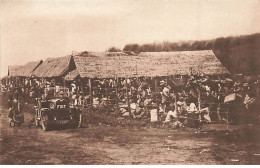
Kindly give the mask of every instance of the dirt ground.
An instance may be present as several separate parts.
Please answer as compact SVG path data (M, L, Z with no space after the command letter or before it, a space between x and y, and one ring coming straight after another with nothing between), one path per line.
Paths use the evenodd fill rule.
M37 128L31 123L33 116L25 112L25 123L20 127L9 127L7 116L9 111L0 105L0 126L1 130L0 147L0 163L5 165L8 164L22 165L47 164L76 164L80 165L113 164L119 165L130 164L204 164L260 164L260 130L259 125L255 126L251 125L232 125L228 126L225 124L204 125L201 131L195 129L183 130L165 130L152 128L146 129L135 129L98 125L84 128L70 129L60 129L44 132L41 128Z

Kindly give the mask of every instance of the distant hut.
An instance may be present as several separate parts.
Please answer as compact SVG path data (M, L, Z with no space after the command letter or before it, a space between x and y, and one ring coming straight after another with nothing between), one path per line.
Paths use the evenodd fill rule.
M24 65L20 66L9 66L8 69L8 76L11 77L30 77L32 74L40 64L42 64L43 61L41 59L40 61L32 62L30 62Z
M72 70L75 69L75 65L72 59L72 57L71 55L67 55L69 56L54 58L48 58L33 72L33 76L37 77L35 78L40 78L46 80L52 80L52 79L56 82L54 83L59 83L65 85L64 81L64 77Z
M25 79L28 78L32 77L32 73L41 65L43 61L41 59L40 61L30 62L27 63L27 64L19 66L9 66L8 69L8 75L9 79L17 84L18 83L24 82Z

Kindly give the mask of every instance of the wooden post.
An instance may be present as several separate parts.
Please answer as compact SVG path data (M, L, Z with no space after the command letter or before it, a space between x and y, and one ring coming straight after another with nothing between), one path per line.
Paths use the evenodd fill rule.
M229 109L230 105L228 103L227 114L227 125L229 122Z
M110 109L109 111L110 106L109 108L108 94L107 81L107 79L104 79L105 91L106 99L107 97L107 103L106 101L107 105L106 112L109 114Z
M93 98L92 85L92 79L90 78L88 79L89 89L90 98L91 112L93 108Z
M177 93L175 93L175 107L177 118L177 122L178 120L178 113L177 100Z
M130 117L132 117L130 105L129 99L128 86L127 82L127 78L125 78L125 83L127 98L127 102L129 114Z
M108 80L104 79L105 91L106 98L108 99L108 94L107 81Z
M83 94L83 90L84 86L83 83L84 83L81 77L80 80L81 89L80 89Z
M200 123L202 119L201 118L201 95L199 89L198 92L198 103L199 117L199 118Z
M63 81L63 87L66 87L66 82L64 77L62 77Z
M158 95L158 88L157 84L158 84L156 76L154 79L155 83L155 88L156 102L157 116L157 121L159 121L159 108Z
M86 107L85 106L85 92L83 88L82 93L83 100L82 104L82 108ZM84 83L84 87L85 87L85 83L84 82L86 81L84 79L86 78L81 78L82 82Z
M118 88L117 82L118 84L118 78L115 78L115 87L116 97L117 111L119 111L118 97L118 89L117 86Z

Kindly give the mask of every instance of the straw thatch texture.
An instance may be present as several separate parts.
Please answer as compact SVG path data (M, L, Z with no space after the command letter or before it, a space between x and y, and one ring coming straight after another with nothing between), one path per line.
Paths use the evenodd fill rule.
M0 78L0 82L1 81L5 79L9 77L6 75L4 75L4 76Z
M79 54L78 56L74 56L74 61L78 71L81 77L98 78L128 77L143 76L153 77L158 76L181 75L189 75L191 71L202 72L207 75L229 74L228 70L222 65L211 50L206 50L202 51L189 51L167 52L147 52L136 54L128 54L121 52L107 53L103 52L97 53L86 53L82 56Z
M71 59L71 57L70 55L68 56L56 58L49 58L44 61L33 73L34 76L39 77L56 77L64 75L64 74L69 68L70 63Z
M66 80L71 81L75 79L75 78L79 76L79 73L77 69L73 69L75 70L69 72L64 78Z
M18 76L19 72L19 69L23 68L21 67L23 66L8 66L8 76Z
M34 71L35 71L37 67L41 65L43 61L41 59L40 61L32 62L30 62L22 66L9 66L8 69L8 76L15 76L26 77L30 77Z

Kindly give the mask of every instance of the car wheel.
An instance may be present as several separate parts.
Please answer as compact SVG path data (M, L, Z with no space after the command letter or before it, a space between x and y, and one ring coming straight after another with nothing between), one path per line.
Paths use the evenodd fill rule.
M41 125L43 130L46 131L50 129L49 127L48 120L48 116L46 115L44 116L42 116L41 121Z

